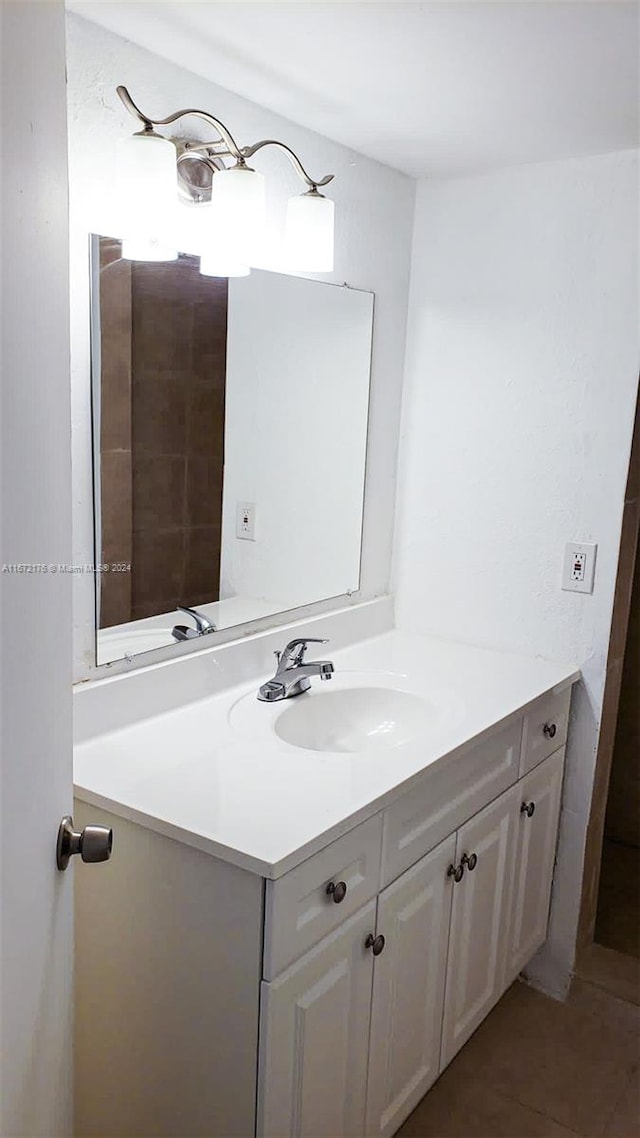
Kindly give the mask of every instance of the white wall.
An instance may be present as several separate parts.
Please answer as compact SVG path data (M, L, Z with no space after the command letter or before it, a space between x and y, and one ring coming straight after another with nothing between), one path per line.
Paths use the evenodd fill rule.
M321 278L376 293L369 455L363 543L362 596L378 595L388 589L392 544L398 429L401 401L414 187L411 179L265 110L78 17L69 14L67 26L72 294L72 380L74 459L74 560L80 564L93 561L90 480L88 300L87 231L106 227L112 211L113 149L116 140L136 128L115 94L116 84L125 83L140 106L159 117L185 106L204 107L227 122L241 144L275 135L292 145L310 171L337 175L330 191L336 203L336 271ZM87 573L75 579L76 680L89 676L93 665L93 581ZM260 169L268 176L269 207L281 222L287 197L298 191L298 182L280 153L261 153ZM205 125L189 119L188 131L204 139Z
M361 530L365 467L373 302L372 294L278 274L257 272L229 283L221 583L221 598L236 596L273 600L284 610L359 589ZM255 503L256 541L236 539L236 508L239 501Z
M633 151L599 157L518 168L476 178L419 184L414 235L394 573L399 627L501 649L578 662L585 677L575 697L550 939L540 970L547 970L546 983L560 987L573 961L585 833L593 778L622 511L638 374L638 161ZM563 545L568 539L599 543L595 589L592 597L559 591Z
M1 641L0 731L2 812L0 824L1 908L0 983L0 1132L4 1138L70 1135L72 1130L72 1068L73 872L59 873L54 859L59 820L70 811L72 798L71 577L67 572L1 573L0 577ZM71 501L67 188L65 99L64 11L62 2L0 4L2 52L2 218L1 445L1 564L68 565L71 555Z

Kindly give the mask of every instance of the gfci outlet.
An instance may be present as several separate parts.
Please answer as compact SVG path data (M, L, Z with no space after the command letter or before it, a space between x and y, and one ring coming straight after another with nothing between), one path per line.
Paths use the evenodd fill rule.
M562 590L586 593L592 593L593 591L597 545L573 542L566 543L563 566L562 583Z
M255 516L256 510L255 503L247 502L238 502L236 516L236 535L237 539L244 540L255 541Z

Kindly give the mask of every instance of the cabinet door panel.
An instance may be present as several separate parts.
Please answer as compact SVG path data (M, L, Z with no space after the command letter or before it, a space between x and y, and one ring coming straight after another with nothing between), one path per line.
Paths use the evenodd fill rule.
M274 981L262 983L258 1134L262 1138L360 1138L364 1128L373 955L364 945L367 934L375 930L375 901L368 905Z
M385 951L375 960L367 1105L367 1135L387 1136L394 1133L438 1076L445 974L451 898L447 869L455 854L454 834L384 891L379 898L377 928L386 938Z
M460 863L464 854L477 855L477 864L473 872L467 868L461 881L457 884L450 878L453 894L441 1059L441 1069L446 1066L484 1018L504 990L507 939L509 930L514 856L516 805L520 798L517 785L509 790L459 830L456 851L456 864Z
M508 975L509 982L515 977L544 941L546 937L563 774L564 748L539 764L519 785L520 799L517 805L517 847L511 927L509 942ZM530 815L520 809L524 803L535 811Z

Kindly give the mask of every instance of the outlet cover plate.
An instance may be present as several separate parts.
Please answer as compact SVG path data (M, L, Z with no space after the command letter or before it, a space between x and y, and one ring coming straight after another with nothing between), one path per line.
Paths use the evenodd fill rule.
M255 532L256 507L254 502L241 501L237 503L236 512L236 538L240 540L252 541L256 541Z
M573 542L568 542L565 547L562 578L562 590L589 594L593 592L597 549L597 544Z

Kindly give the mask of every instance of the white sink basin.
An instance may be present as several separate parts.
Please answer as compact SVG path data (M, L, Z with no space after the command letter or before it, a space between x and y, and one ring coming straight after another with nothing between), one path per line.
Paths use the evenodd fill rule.
M428 694L411 690L406 677L389 673L343 673L335 673L331 681L323 683L314 681L310 690L300 696L270 704L257 701L255 692L243 696L231 708L229 719L232 726L255 737L267 732L289 745L306 750L328 753L356 753L389 751L400 746L432 737L462 714L462 704L457 694L449 689L430 690Z
M335 752L355 752L391 749L434 729L434 710L421 698L410 693L382 688L352 688L344 690L308 693L309 698L296 696L274 722L274 731L281 739L295 746L316 751Z

